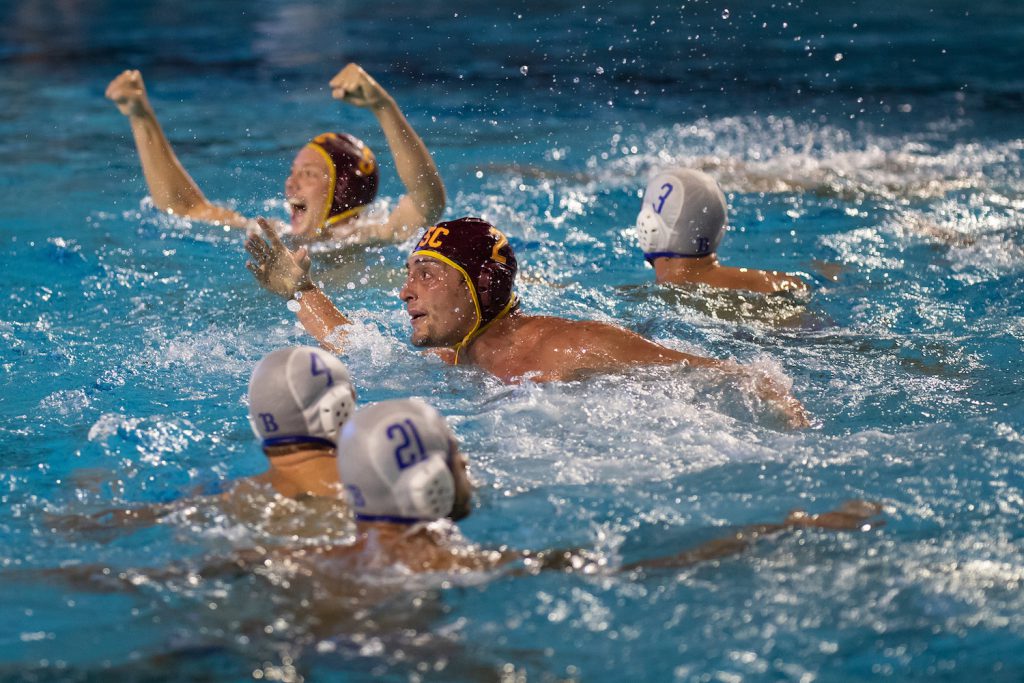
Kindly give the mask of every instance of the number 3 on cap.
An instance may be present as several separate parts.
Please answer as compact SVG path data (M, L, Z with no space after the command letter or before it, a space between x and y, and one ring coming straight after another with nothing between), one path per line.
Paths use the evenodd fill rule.
M658 201L655 206L652 202L652 205L656 213L661 214L664 206L665 202L672 192L674 188L670 183L666 183L661 186L663 193L658 197Z

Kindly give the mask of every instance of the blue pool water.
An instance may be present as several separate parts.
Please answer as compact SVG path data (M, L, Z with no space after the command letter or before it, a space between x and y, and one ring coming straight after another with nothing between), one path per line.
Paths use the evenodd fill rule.
M1024 8L1017 2L825 2L568 3L399 2L369 7L334 2L154 3L6 1L0 5L0 219L2 418L0 425L0 680L795 680L1020 680L1024 673L1024 378L1024 279ZM406 343L408 324L397 299L404 248L377 247L317 276L357 322L346 359L364 402L411 394L426 397L450 418L471 458L480 501L462 531L480 545L593 548L612 565L676 552L746 523L778 520L793 506L820 512L853 497L884 502L887 526L867 534L798 533L761 543L740 557L685 570L648 573L408 579L386 570L353 588L352 577L266 574L180 575L254 546L343 540L347 531L335 516L277 503L254 512L197 502L146 528L87 518L100 510L183 499L261 470L263 458L244 418L247 376L260 356L282 345L309 342L285 306L253 285L238 235L160 215L149 203L124 119L102 95L108 81L125 68L141 68L158 113L181 159L208 196L252 214L282 215L281 184L297 146L323 129L351 130L379 151L385 200L401 192L375 120L331 101L325 82L354 59L389 88L432 151L450 192L446 217L481 214L509 234L523 267L520 291L529 312L615 321L677 349L742 362L787 379L814 416L814 428L791 433L741 388L712 375L665 369L547 385L504 386L482 372L425 361ZM720 248L723 263L799 271L816 285L807 305L656 287L629 231L648 172L671 161L696 165L718 176L730 200L732 228Z

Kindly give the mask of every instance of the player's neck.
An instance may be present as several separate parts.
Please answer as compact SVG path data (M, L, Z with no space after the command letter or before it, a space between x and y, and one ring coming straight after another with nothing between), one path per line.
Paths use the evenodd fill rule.
M295 495L292 491L317 495L334 495L338 494L336 462L333 450L325 449L307 449L274 456L269 459L270 466L268 472L275 489L289 489L289 495Z
M514 343L518 328L530 318L517 311L492 322L484 332L474 339L462 352L462 358L472 364L480 364L493 355L505 353L509 345Z
M702 277L719 267L716 254L711 254L703 257L660 257L655 259L654 266L656 282L699 282Z

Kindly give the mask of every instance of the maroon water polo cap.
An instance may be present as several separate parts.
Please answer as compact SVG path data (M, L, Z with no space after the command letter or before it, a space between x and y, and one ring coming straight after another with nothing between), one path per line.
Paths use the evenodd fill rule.
M321 154L328 163L330 174L330 181L328 192L331 201L321 221L322 226L327 227L358 213L371 203L376 197L379 178L378 168L373 151L353 135L327 132L316 136L307 145Z
M504 234L489 223L479 218L466 217L440 223L428 229L412 252L413 256L422 255L437 259L458 270L466 281L476 308L477 323L459 346L463 346L487 324L517 308L519 303L513 292L513 288L518 266L513 250Z

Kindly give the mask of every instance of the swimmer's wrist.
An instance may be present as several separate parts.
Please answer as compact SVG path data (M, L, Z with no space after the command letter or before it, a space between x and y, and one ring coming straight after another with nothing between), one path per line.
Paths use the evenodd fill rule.
M155 120L155 113L147 98L143 98L136 102L125 115L131 120Z
M292 294L287 298L298 301L305 294L318 289L308 276L296 283L296 284L292 289Z
M391 95L382 89L380 96L371 106L373 111L376 113L382 113L388 110L397 110L398 107L397 103Z

